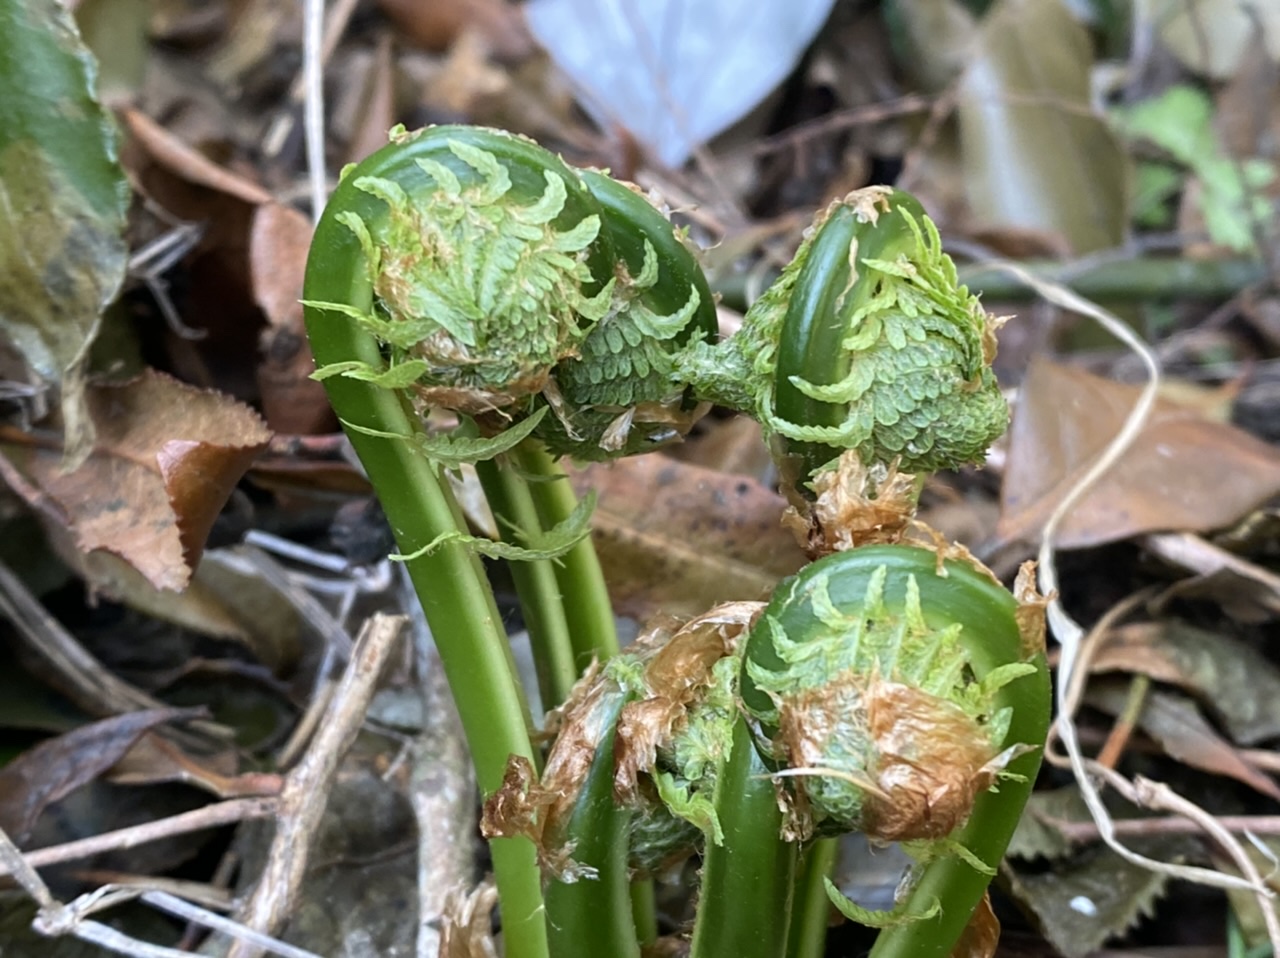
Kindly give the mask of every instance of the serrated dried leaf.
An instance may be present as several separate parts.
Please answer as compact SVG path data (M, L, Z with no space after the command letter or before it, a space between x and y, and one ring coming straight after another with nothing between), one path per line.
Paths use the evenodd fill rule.
M1194 693L1222 724L1234 742L1241 745L1253 745L1280 734L1280 671L1252 646L1224 634L1203 630L1173 619L1155 623L1136 623L1113 630L1090 664L1093 672L1122 671L1139 673Z
M265 447L270 435L256 413L228 397L188 386L160 373L149 371L125 384L93 387L88 394L88 406L98 434L88 458L75 472L63 472L55 450L16 443L0 445L0 475L27 500L53 506L62 524L71 532L82 555L103 549L127 560L157 588L182 589L188 584L214 520L254 456Z
M1075 822L1089 820L1089 812L1075 787L1033 792L1005 853L1008 859L1059 859L1068 855L1073 847L1052 822L1059 821Z
M1169 876L1130 863L1101 846L1088 850L1067 861L1056 864L1052 870L1038 873L1023 873L1008 868L1010 892L1016 900L1035 914L1044 937L1067 958L1082 958L1113 936L1122 934L1150 912L1165 892Z

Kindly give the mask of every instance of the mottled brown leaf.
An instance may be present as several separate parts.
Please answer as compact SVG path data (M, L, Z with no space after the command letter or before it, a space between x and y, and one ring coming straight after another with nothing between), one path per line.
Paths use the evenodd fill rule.
M31 445L0 444L0 473L24 497L53 511L74 537L83 555L102 549L126 559L157 588L182 589L188 584L214 520L254 456L266 445L270 435L255 412L223 395L194 388L151 370L129 383L91 388L87 400L98 434L90 457L75 472L62 473L56 451Z
M1057 545L1076 549L1124 539L1140 533L1164 530L1203 531L1227 526L1280 491L1280 451L1240 430L1207 420L1194 411L1161 399L1134 445L1072 511L1058 531ZM1034 360L1018 396L1009 437L1009 450L1001 497L1000 537L1007 541L1034 539L1056 506L1117 433L1136 400L1139 389L1043 360Z
M600 497L593 517L594 537L616 605L627 613L642 620L659 611L686 616L699 614L720 601L765 599L779 580L801 568L806 557L779 522L787 502L754 480L675 461L658 454L588 468L575 474L576 487L599 489Z
M1227 635L1200 629L1174 619L1155 623L1136 623L1113 630L1090 664L1093 672L1122 671L1139 673L1190 691L1211 710L1235 743L1247 746L1280 735L1280 670L1253 647Z
M1273 799L1280 800L1280 787L1212 729L1193 702L1185 697L1155 690L1147 696L1137 725L1157 742L1169 756L1185 764L1209 773L1232 778ZM1099 683L1088 691L1086 702L1113 715L1121 715L1126 707L1127 692L1122 686L1114 683Z
M101 775L121 758L145 732L165 722L194 715L199 710L179 709L152 709L139 711L96 722L44 742L25 752L0 770L0 827L18 843L24 842L40 815L47 806Z

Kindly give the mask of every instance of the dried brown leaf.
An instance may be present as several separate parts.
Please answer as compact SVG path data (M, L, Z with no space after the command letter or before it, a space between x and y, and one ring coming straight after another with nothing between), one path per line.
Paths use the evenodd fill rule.
M433 51L442 51L451 47L460 34L469 27L477 30L496 53L513 58L525 56L532 50L532 43L519 8L502 0L434 0L430 3L423 3L418 0L378 0L378 5L409 40Z
M1183 407L1161 399L1134 445L1067 516L1055 542L1065 548L1089 547L1157 530L1210 530L1228 525L1280 491L1280 451L1242 431L1207 419ZM1015 408L1001 499L1002 513L998 533L1005 541L1035 539L1052 511L1118 431L1135 402L1140 388L1107 380L1080 370L1037 359L1032 363Z
M779 521L786 501L753 479L721 473L654 454L583 469L573 477L578 489L595 488L601 493L593 520L594 536L616 606L628 614L644 620L659 612L682 616L698 615L719 601L765 599L780 579L800 569L806 558Z
M1157 741L1169 756L1187 765L1214 774L1232 778L1271 798L1280 800L1280 787L1212 729L1192 700L1184 697L1157 690L1147 696L1138 724L1140 728ZM1087 703L1113 715L1121 715L1126 708L1127 691L1116 683L1100 683L1091 688L1086 698Z
M256 183L217 164L177 137L137 108L128 107L123 110L121 115L127 129L132 136L155 161L187 181L237 198L251 205L270 203L273 199L270 193Z
M992 908L989 893L984 893L983 896L956 944L951 951L950 958L992 958L995 954L999 942L1001 926Z
M188 584L211 527L234 486L270 435L255 412L225 396L191 387L150 370L127 384L93 387L87 399L98 433L90 458L75 472L62 473L55 450L16 444L0 446L0 474L31 502L35 496L47 514L49 505L72 534L82 555L101 549L119 555L140 571L156 588L181 589Z
M121 785L137 785L167 782L180 782L200 788L222 798L278 795L283 782L280 775L254 772L235 774L237 758L232 750L197 759L176 744L152 732L145 732L111 768L106 778L113 783Z
M1114 629L1091 661L1092 672L1123 671L1139 673L1191 692L1217 717L1235 743L1247 746L1280 735L1280 671L1253 647L1227 635L1206 631L1172 619L1156 623L1137 623Z
M1062 3L1033 0L997 0L982 19L973 44L965 50L966 68L959 81L957 112L970 213L975 225L1058 238L1077 253L1119 245L1125 234L1127 202L1126 158L1106 119L1094 114L1089 103L1094 57L1089 33Z
M0 827L17 843L24 842L44 809L79 787L97 778L118 761L145 732L166 722L191 716L199 710L166 708L139 711L95 722L44 742L26 751L0 770Z
M262 358L256 371L264 414L271 429L283 433L308 434L329 431L337 427L322 384L309 377L315 368L304 325L301 302L305 267L312 234L312 224L298 211L278 203L267 203L257 206L250 235L249 257L254 298L268 320L261 341Z

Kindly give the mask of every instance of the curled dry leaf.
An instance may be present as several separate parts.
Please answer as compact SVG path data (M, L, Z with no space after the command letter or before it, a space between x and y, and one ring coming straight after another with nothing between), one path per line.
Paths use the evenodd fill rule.
M154 161L187 181L231 196L251 205L272 203L273 198L269 192L256 183L217 164L183 141L138 109L130 107L122 110L121 117L129 133Z
M764 599L784 576L794 573L805 563L805 555L778 521L787 502L751 478L729 475L655 454L625 459L608 465L594 465L573 475L578 491L593 488L600 492L592 532L617 609L642 620L660 612L683 616L699 615L716 601Z
M46 515L52 514L71 533L82 556L101 549L126 559L157 588L179 590L188 585L212 525L236 483L271 436L255 412L225 396L191 387L150 370L127 384L93 387L87 401L98 434L88 460L72 473L61 472L57 451L19 442L0 444L0 474L21 495Z
M124 756L144 733L166 722L194 716L200 710L161 708L139 711L95 722L44 742L28 750L0 770L0 828L18 843L23 842L46 807L100 776Z
M1209 420L1186 408L1161 399L1135 443L1065 518L1055 541L1062 548L1082 548L1125 539L1140 533L1167 530L1205 531L1229 525L1280 491L1280 451L1240 430ZM1113 438L1136 401L1140 387L1113 382L1079 370L1038 359L1033 361L1015 407L1001 498L1000 538L1006 541L1036 539L1052 511Z

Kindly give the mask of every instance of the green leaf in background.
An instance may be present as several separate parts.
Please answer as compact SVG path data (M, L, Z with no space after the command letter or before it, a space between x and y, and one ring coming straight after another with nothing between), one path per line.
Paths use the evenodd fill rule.
M1131 138L1145 140L1157 146L1194 174L1203 189L1198 200L1211 240L1239 252L1256 251L1254 223L1267 223L1270 218L1270 199L1261 191L1275 179L1276 172L1271 163L1258 159L1236 160L1229 156L1213 124L1213 107L1207 93L1188 85L1174 85L1160 95L1115 111L1115 120L1120 130Z
M1123 151L1105 121L1090 110L1090 74L1094 61L1089 36L1059 0L998 0L982 20L971 52L972 60L960 80L958 113L969 206L981 225L1033 231L1063 239L1076 254L1119 245L1124 238L1128 207L1127 163Z
M84 408L85 365L103 308L115 298L124 276L128 252L123 233L130 188L118 163L115 126L95 96L96 69L65 6L55 0L0 0L0 334L10 339L39 378L61 386L68 466L77 465L90 450L94 431Z

